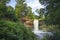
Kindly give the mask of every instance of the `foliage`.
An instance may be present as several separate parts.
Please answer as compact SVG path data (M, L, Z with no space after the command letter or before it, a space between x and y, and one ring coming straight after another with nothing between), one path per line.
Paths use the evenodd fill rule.
M59 28L55 29L56 31L54 33L54 40L60 40L60 30L59 32L60 29Z
M6 3L10 1L8 0L0 0L0 19L4 18L6 13L7 13L7 10Z
M26 4L17 4L15 10L15 12L18 18L22 18L20 17L24 16L26 8Z
M23 2L25 2L25 0L16 0L17 4L16 5L15 12L18 18L25 17L32 19L34 18L34 14L32 12L32 8L27 6L27 4Z
M26 14L25 14L27 18L32 19L36 18L35 17L34 13L32 12L32 8L31 7L27 7L27 9Z
M17 22L18 18L16 18L21 16L19 16L20 14L18 13L24 13L26 8L25 9L26 5L25 5L23 0L17 0L17 3L18 7L17 5L15 10L10 6L8 6L7 8L6 3L10 1L8 0L0 0L0 40L37 40L37 39L33 33L30 31L32 30L30 30L23 25L22 22L18 21ZM20 5L20 3L21 3L21 4ZM16 13L16 14L15 15L15 13ZM19 15L16 15L17 14ZM13 22L14 21L16 22Z
M42 37L44 38L40 40L53 40L53 36L52 36L46 34L46 36Z
M16 16L15 11L11 6L8 6L7 9L7 14L5 14L5 17L9 20L14 21L18 21L18 17Z
M25 26L20 23L8 21L0 20L0 39L3 40L1 39L8 40L37 40L37 38L35 36L28 28L24 27Z
M5 4L9 2L11 0L0 0L0 4Z
M18 18L20 18L26 14L26 12L27 4L23 2L25 2L25 0L16 0L17 3L15 8L15 12Z
M46 19L49 24L51 24L58 25L56 24L60 25L60 20L59 22L60 18L60 0L41 0L43 1L40 0L41 3L46 6L45 9L45 11L47 11L45 15L46 15Z
M16 0L17 4L23 4L25 1L26 0Z
M45 9L47 10L44 10L48 12L45 13L46 19L46 23L49 25L53 25L51 24L55 25L58 25L58 27L55 26L54 30L53 28L54 32L53 30L54 34L54 40L60 40L60 30L59 32L60 28L60 0L40 0L41 4L44 5L45 5Z
M40 8L42 9L37 9L36 11L39 15L39 19L43 18L43 15L45 15L44 12L44 8Z

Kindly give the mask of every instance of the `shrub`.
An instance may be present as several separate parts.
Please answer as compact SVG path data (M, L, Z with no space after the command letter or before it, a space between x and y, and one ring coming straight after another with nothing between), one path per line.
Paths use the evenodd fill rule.
M53 40L53 36L51 36L47 34L45 34L47 35L43 37L45 38L41 39L42 40Z
M21 23L8 21L0 20L0 39L3 40L37 40L37 39L33 33L32 34L31 30L27 29L29 28L24 27L24 25L20 22Z

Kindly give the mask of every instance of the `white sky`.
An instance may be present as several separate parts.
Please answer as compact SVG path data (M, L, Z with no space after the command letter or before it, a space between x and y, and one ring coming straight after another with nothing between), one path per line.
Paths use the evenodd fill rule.
M31 7L33 12L37 9L39 9L43 7L39 2L39 0L26 0L27 5Z
M43 5L40 4L39 0L26 0L27 5L31 7L32 9L32 13L33 11L35 15L40 15L36 12L34 12L38 9L43 8Z

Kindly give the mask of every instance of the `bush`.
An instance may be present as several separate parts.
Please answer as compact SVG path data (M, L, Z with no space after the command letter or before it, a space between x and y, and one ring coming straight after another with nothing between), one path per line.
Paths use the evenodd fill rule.
M21 22L19 22L21 23L8 21L0 20L0 40L37 40L37 38L35 36L28 28L24 27L24 24L23 26Z
M43 37L45 38L41 39L42 40L53 40L53 36L51 36L47 34L45 34L47 35Z
M60 40L60 28L56 28L54 31L54 40Z

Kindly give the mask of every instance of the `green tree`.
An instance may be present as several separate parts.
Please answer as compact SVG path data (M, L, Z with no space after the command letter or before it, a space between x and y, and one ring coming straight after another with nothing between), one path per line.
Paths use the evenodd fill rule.
M59 25L60 25L60 20L59 22L60 18L60 0L40 0L41 3L46 6L45 8L46 10L44 11L48 11L46 13L46 18L50 24Z
M6 13L7 13L7 10L6 3L10 1L8 0L0 0L0 19L4 18Z
M39 15L39 19L43 18L44 12L44 8L40 8L42 9L37 9L36 11Z
M18 17L19 18L23 16L24 16L26 9L26 5L27 7L26 3L23 3L26 1L21 0L17 0L16 9L15 7L15 12Z
M32 12L32 8L31 7L27 7L27 9L26 14L25 14L27 18L34 19L35 17L34 13Z
M18 17L19 18L24 17L22 16L30 18L34 18L34 14L32 12L32 8L31 7L27 7L27 4L23 2L25 2L25 0L17 0L17 4L16 7L15 12Z
M60 30L59 32L60 28L60 0L40 0L40 2L43 3L41 4L46 6L45 9L47 10L44 10L48 12L45 13L46 17L47 23L51 25L53 24L54 25L58 25L58 27L56 27L53 29L54 31L53 30L54 34L54 40L60 40Z
M37 39L33 33L30 31L32 30L30 30L24 26L21 22L15 22L4 20L0 20L0 40L37 40Z
M11 6L8 6L7 8L6 3L8 2L8 0L0 0L0 40L37 40L37 38L35 37L35 35L31 32L32 31L27 28L20 21L19 22L17 21L17 22L13 22L13 21L16 21L16 14L15 14L15 10ZM21 13L24 11L24 8L25 6L23 5L23 7L21 7L22 9L20 9L21 11L20 11ZM18 4L19 7L20 5ZM22 6L23 3L21 5ZM17 12L18 10L16 10ZM2 17L4 18L2 19ZM21 1L22 1L22 0ZM22 10L23 9L23 10ZM22 11L22 12L21 11Z
M5 14L5 17L9 20L13 21L17 21L18 19L15 13L14 7L13 9L11 6L8 6L7 9L7 14Z
M24 4L25 0L16 0L17 4L20 4L18 5L23 4Z

